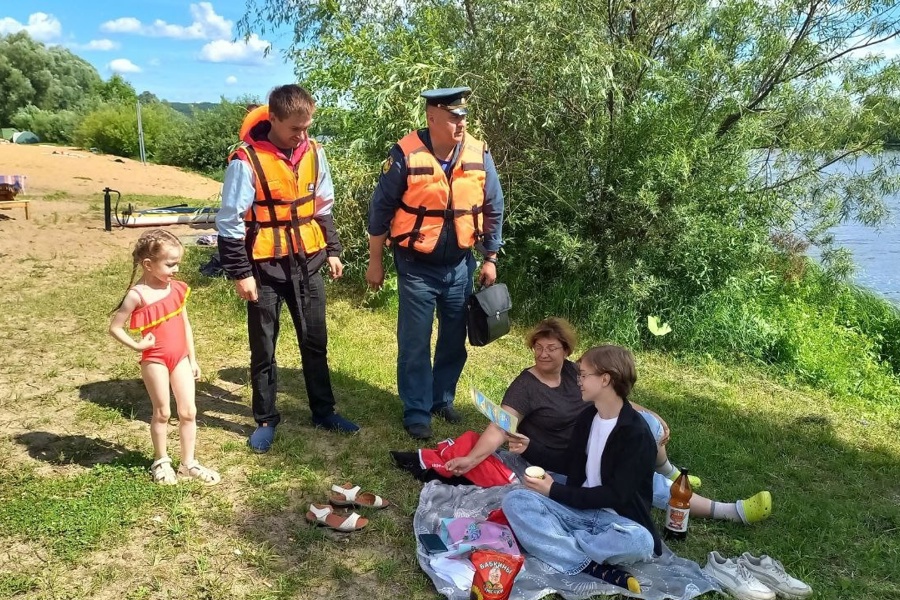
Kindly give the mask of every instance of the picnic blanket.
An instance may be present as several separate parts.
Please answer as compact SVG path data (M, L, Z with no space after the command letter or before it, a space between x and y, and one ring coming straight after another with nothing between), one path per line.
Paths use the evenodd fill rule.
M19 193L24 193L26 176L22 175L0 175L0 184L6 184Z
M567 600L583 600L599 594L609 595L618 594L655 600L673 599L686 600L720 588L714 583L704 577L698 564L692 561L677 557L664 544L662 556L653 561L629 566L628 570L638 579L643 590L639 596L585 574L570 576L557 572L541 561L527 555L523 568L516 579L510 600L535 600L556 592ZM438 533L441 518L457 517L486 518L490 511L500 507L504 495L522 484L485 488L470 486L451 486L432 480L423 487L413 523L415 533ZM432 580L437 590L449 600L469 600L469 590L456 587L453 583L440 577L431 565L432 558L419 549L417 558L423 570ZM521 475L526 464L519 456L503 453L503 461Z

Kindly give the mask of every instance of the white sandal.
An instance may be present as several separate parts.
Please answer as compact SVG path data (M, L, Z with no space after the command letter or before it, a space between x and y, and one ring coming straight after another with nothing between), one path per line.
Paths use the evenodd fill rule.
M349 506L380 509L389 506L390 502L373 493L362 491L360 486L353 486L350 482L344 485L353 487L348 487L332 485L331 489L334 494L329 498L329 502L335 506Z
M196 460L190 465L181 465L178 470L178 475L184 478L193 479L207 486L212 486L217 484L221 481L221 477L219 473L202 465Z
M310 504L309 510L306 515L306 520L313 524L323 526L336 531L345 532L351 532L363 529L369 523L367 519L354 512L345 517L336 514L331 506L327 505Z
M177 484L177 479L176 474L171 465L171 457L165 456L153 462L150 467L150 472L153 478L154 483L161 485L173 485Z

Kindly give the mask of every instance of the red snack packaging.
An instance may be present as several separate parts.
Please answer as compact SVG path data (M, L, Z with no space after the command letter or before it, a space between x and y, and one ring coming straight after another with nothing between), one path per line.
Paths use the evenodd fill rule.
M491 550L475 550L471 555L470 559L475 569L475 574L470 594L470 600L507 600L512 590L514 580L524 562L524 557L507 554Z
M487 521L489 521L504 525L511 528L511 526L502 508L498 508L491 511L486 518Z

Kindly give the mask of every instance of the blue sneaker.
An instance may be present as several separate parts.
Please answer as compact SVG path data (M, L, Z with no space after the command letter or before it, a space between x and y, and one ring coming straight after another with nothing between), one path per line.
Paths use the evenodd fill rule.
M360 427L337 413L334 413L326 417L312 417L312 422L314 426L323 428L340 433L354 433L359 431Z
M268 452L272 445L275 435L275 427L265 423L259 426L250 436L247 443L254 452L259 453L264 453Z

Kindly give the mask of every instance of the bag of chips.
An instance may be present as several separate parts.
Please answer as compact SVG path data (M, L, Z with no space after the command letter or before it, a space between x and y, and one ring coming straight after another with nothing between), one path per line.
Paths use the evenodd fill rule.
M475 569L475 573L470 594L470 600L507 600L512 590L514 580L524 562L524 557L512 555L491 550L476 550L471 555L471 561Z

